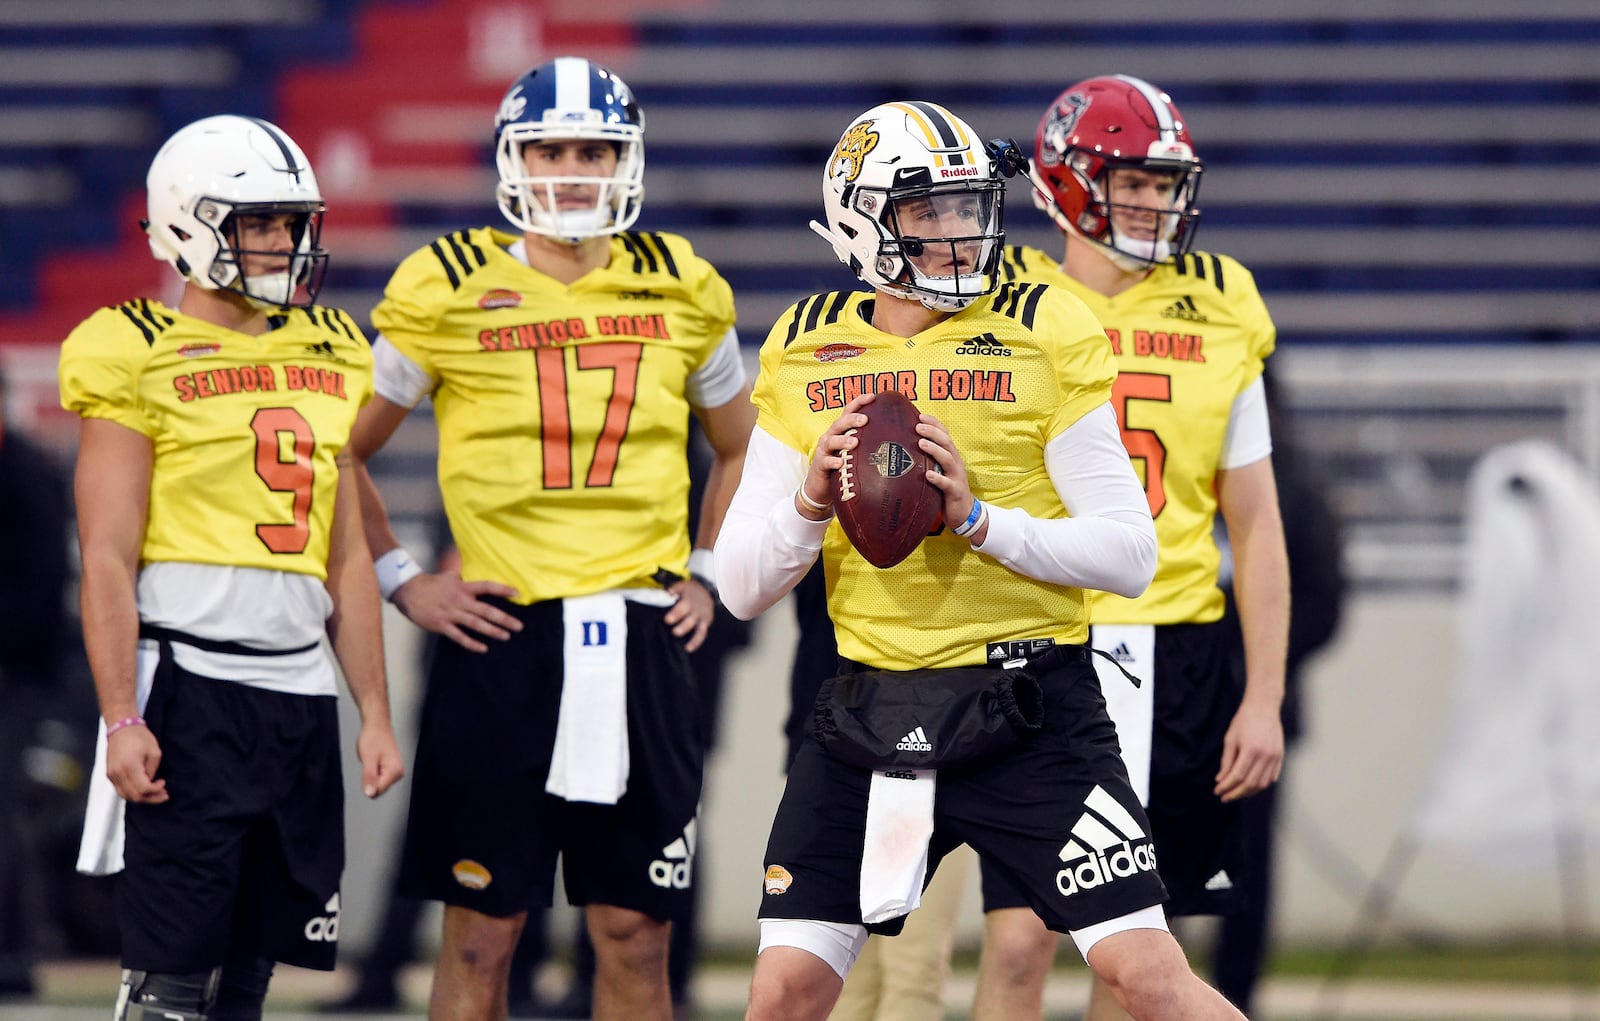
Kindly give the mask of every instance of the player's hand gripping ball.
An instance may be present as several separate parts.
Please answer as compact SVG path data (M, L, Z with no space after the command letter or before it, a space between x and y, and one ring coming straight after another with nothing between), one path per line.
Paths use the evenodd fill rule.
M927 469L939 470L933 458L920 449L916 429L920 412L907 398L895 391L884 391L860 411L868 417L867 425L847 433L857 435L858 445L842 452L843 466L834 474L835 508L839 523L857 552L878 568L889 568L903 561L941 521L944 495L925 478Z

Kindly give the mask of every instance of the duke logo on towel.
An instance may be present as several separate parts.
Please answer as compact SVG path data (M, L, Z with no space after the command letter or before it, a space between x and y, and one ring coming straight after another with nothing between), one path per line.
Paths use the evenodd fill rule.
M546 790L568 801L615 804L626 791L629 767L626 697L626 656L627 634L626 602L618 592L564 599L564 670L558 722Z

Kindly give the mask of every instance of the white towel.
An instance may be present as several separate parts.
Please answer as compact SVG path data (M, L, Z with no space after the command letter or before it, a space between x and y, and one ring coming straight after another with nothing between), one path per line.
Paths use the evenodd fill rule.
M106 774L107 738L105 721L101 719L98 729L94 766L90 777L87 803L76 870L89 875L110 875L124 868L124 801ZM136 704L140 713L144 712L158 660L158 648L154 642L140 642L136 656Z
M1150 764L1153 735L1153 698L1157 679L1154 675L1154 625L1096 625L1091 628L1091 646L1113 657L1127 673L1143 682L1136 687L1117 666L1098 654L1092 657L1109 715L1116 726L1123 759L1131 783L1142 805L1149 806Z
M934 826L935 769L874 771L869 792L860 883L860 905L864 923L884 922L907 914L919 905L928 863L928 845Z
M629 759L626 699L626 602L619 592L564 599L564 675L558 722L546 790L568 801L615 804L627 789Z

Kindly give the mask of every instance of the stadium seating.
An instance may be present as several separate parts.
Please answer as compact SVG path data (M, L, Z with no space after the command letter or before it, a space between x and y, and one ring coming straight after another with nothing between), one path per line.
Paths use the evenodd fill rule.
M140 177L154 140L188 118L226 107L275 117L310 149L332 203L328 240L336 255L327 298L364 313L396 260L427 237L465 222L493 222L488 119L504 84L544 54L579 51L616 66L643 99L649 119L648 194L642 228L682 230L726 272L740 300L742 333L754 343L785 304L811 289L849 284L810 231L824 151L851 114L888 98L916 96L943 101L985 132L1029 141L1039 112L1067 80L1119 70L1142 75L1170 89L1185 110L1208 165L1199 246L1231 252L1253 268L1285 333L1320 342L1600 339L1600 310L1584 297L1600 282L1600 185L1591 169L1600 157L1599 72L1591 54L1600 37L1600 9L1574 0L1528 0L1511 17L1485 0L1414 14L1373 1L1187 5L1181 13L1147 0L1094 9L1029 0L973 6L923 0L887 8L844 0L811 0L802 14L781 0L606 5L603 19L576 0L537 5L473 0L123 4L110 0L13 0L0 16L0 221L6 229L0 308L69 323L83 313L87 280L104 285L89 307L151 272L129 262ZM1054 250L1059 244L1017 184L1009 224L1014 238ZM16 315L0 318L0 341L20 339Z

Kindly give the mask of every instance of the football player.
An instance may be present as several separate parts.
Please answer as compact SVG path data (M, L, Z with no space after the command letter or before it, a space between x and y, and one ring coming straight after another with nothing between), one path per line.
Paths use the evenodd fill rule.
M551 903L558 854L568 902L584 906L596 954L595 1017L668 1021L671 1011L667 965L669 919L682 914L692 893L703 750L688 653L701 646L713 617L711 549L740 470L754 411L739 351L731 289L679 235L634 230L643 195L644 115L632 91L619 76L583 58L562 56L514 81L494 118L499 208L515 232L477 226L440 237L401 262L374 313L377 397L357 422L353 444L359 464L377 451L419 401L431 397L439 434L438 475L449 526L461 554L460 574L423 574L397 541L371 478L361 469L367 529L384 594L416 624L453 640L439 643L426 691L400 882L402 893L446 903L431 1009L435 1016L488 1019L506 1012L508 964L530 904ZM689 415L697 416L714 456L692 552L687 526Z
M932 756L976 738L960 714L939 730L940 704L915 693L932 689L974 692L1032 677L1042 692L1044 725L1034 737L926 768L902 769L893 751L849 752L820 725L798 748L769 838L749 1019L826 1018L869 931L894 934L917 903L924 878L952 848L965 842L1020 883L1030 906L1076 941L1087 961L1137 1018L1241 1018L1189 968L1160 910L1164 898L1141 809L1128 781L1088 658L1087 589L1137 596L1149 582L1157 554L1149 510L1120 441L1110 403L1115 369L1105 336L1082 302L1058 288L998 281L1005 179L1027 167L1014 142L984 142L968 124L933 102L893 102L869 109L847 127L823 169L824 220L812 225L871 291L813 295L784 313L763 345L754 399L759 412L744 471L719 540L717 563L724 600L736 616L753 617L782 598L821 555L846 689L881 689L887 716L917 718L915 745ZM893 386L920 407L919 444L942 468L925 476L942 492L944 521L907 559L886 570L869 565L835 525L832 479L883 386Z
M357 746L365 795L375 798L401 777L402 767L387 708L377 585L363 534L346 444L358 410L371 396L371 352L363 333L345 312L314 304L326 256L319 242L324 202L304 153L279 127L257 118L221 114L179 129L159 150L149 168L147 233L152 252L185 278L176 308L141 298L95 312L66 338L58 364L62 404L82 418L75 482L81 555L83 634L103 718L97 782L89 807L79 869L121 873L115 886L123 972L116 1019L258 1018L275 961L331 971L338 943L340 877L345 858L335 658L362 716Z
M1171 915L1223 914L1236 909L1247 869L1265 867L1242 846L1239 801L1277 781L1285 752L1281 722L1289 607L1288 567L1271 457L1272 446L1261 376L1276 339L1273 325L1249 271L1226 255L1192 251L1202 165L1183 115L1167 94L1141 79L1119 74L1072 84L1046 110L1037 128L1033 169L1037 201L1065 236L1061 263L1034 249L1008 249L1004 276L1067 290L1085 303L1105 327L1119 372L1111 397L1124 444L1139 471L1159 541L1160 556L1152 585L1136 599L1107 594L1093 602L1091 643L1145 683L1135 688L1105 659L1096 662L1130 776L1149 815ZM974 1018L1040 1017L1044 983L1058 942L1008 876L983 870L986 929ZM1232 546L1237 604L1244 637L1245 678L1235 676L1219 574L1221 557L1212 529L1220 511ZM1124 1015L1097 979L1088 1016L1099 1021Z

